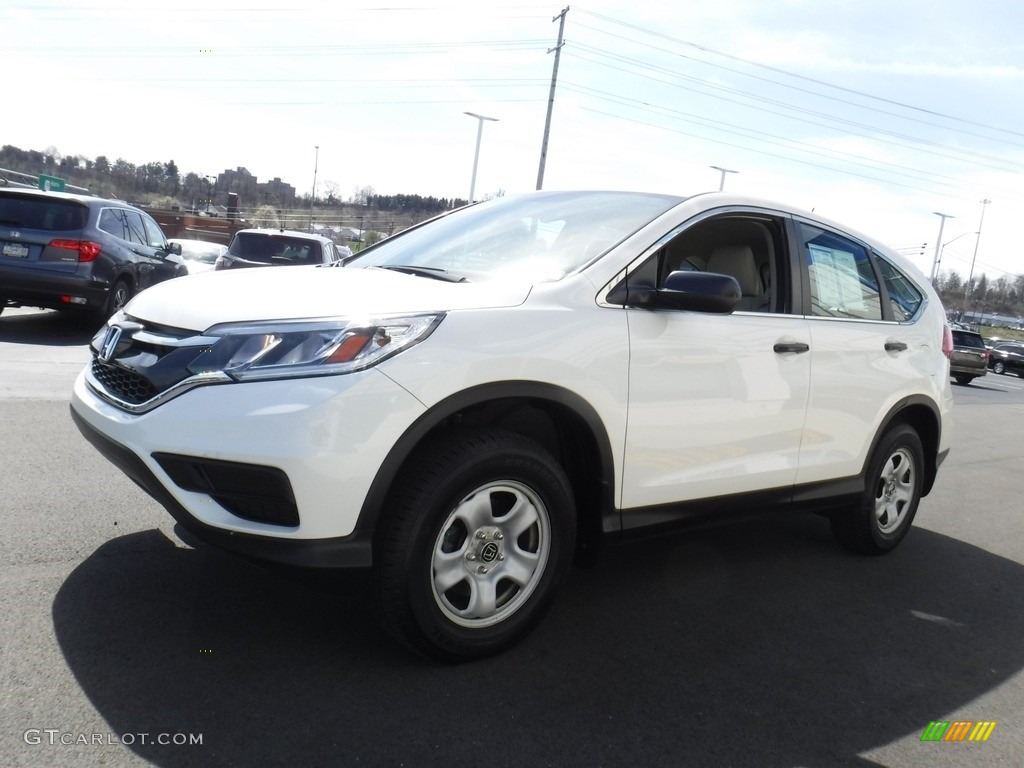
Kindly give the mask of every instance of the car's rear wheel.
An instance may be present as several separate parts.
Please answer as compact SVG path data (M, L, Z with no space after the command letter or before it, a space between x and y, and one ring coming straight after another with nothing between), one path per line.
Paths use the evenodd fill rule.
M993 371L998 374L1005 374L1005 364L1001 361L997 361L993 363L992 368Z
M924 466L923 448L917 432L907 424L896 424L884 434L868 464L864 493L854 509L833 514L830 519L833 534L844 547L852 551L874 555L887 553L897 546L911 527L922 494Z
M108 318L126 305L131 298L133 294L132 288L129 282L123 278L119 278L114 284L111 289L103 309L103 314Z
M461 431L425 447L413 461L406 476L397 481L402 488L387 508L375 542L375 584L378 610L385 628L400 641L427 655L446 660L465 660L497 653L519 640L541 619L571 561L575 534L575 513L571 485L555 459L538 444L513 432Z
M954 377L958 384L963 385L968 385L976 376L963 374L959 374Z

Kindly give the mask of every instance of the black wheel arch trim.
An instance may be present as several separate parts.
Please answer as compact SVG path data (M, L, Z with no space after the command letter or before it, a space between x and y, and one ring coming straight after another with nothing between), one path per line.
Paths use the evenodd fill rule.
M356 531L373 531L392 487L402 467L423 440L447 419L471 407L496 401L513 399L531 401L537 404L550 403L566 408L576 415L589 432L600 457L599 476L594 478L601 484L600 512L602 532L619 531L622 525L620 513L613 499L615 470L611 443L604 424L594 407L578 394L559 386L536 381L505 381L479 385L454 394L435 404L417 419L394 444L377 471L366 496L356 524Z
M907 423L917 430L925 451L925 460L926 464L922 488L922 497L926 496L931 490L937 475L938 467L948 455L948 451L939 452L938 448L941 444L942 434L942 421L939 409L933 399L923 395L912 395L901 400L894 405L882 420L869 448L861 472L861 477L866 477L868 466L882 438L895 423ZM922 434L921 424L914 418L906 418L908 411L923 408L930 413L932 423L924 425L933 429L935 434Z

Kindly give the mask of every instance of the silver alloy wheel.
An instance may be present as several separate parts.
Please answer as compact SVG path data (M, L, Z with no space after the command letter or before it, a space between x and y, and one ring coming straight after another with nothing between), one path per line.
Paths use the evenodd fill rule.
M887 535L898 529L912 504L916 487L916 468L913 455L908 449L901 447L893 452L883 466L878 482L875 501L875 517L880 534Z
M998 374L1003 374L1005 371L1005 365L1002 361L998 361L993 364L993 371Z
M539 496L524 484L508 480L487 483L466 496L446 519L435 542L431 562L431 589L437 605L449 621L466 628L477 629L489 627L504 621L527 602L543 576L550 555L551 533L549 513Z

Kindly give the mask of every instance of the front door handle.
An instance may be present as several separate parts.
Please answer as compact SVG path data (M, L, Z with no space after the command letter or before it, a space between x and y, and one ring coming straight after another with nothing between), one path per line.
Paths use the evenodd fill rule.
M809 344L798 342L776 342L773 347L774 352L781 354L786 353L804 353L809 351Z
M909 348L906 343L894 341L887 341L884 346L885 351L890 352L898 352L905 351Z

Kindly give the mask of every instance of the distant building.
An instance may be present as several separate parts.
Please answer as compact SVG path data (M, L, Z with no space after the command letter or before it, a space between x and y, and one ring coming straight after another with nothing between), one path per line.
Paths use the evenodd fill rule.
M253 203L289 206L294 202L296 192L295 188L291 185L282 181L279 177L275 177L272 181L258 184L258 200L250 201Z
M218 175L214 195L215 202L224 205L228 202L227 197L229 193L237 193L243 205L251 205L257 202L259 186L256 177L243 167L239 167L235 170L226 170Z

